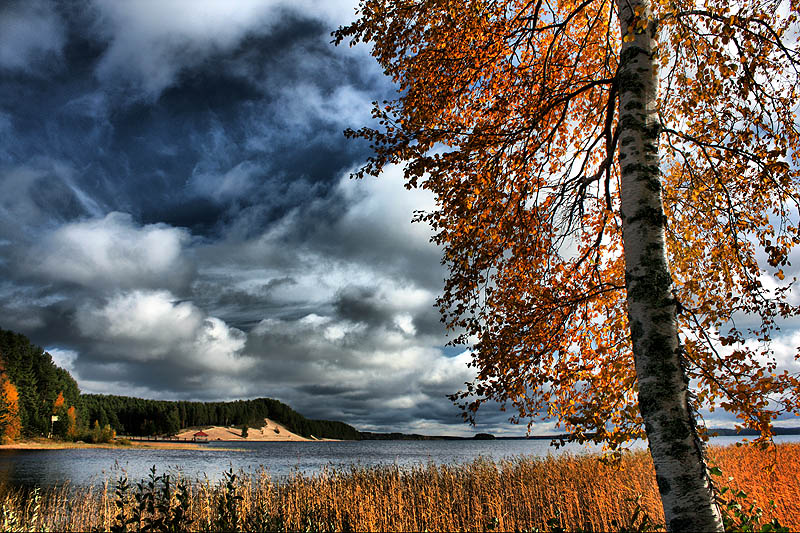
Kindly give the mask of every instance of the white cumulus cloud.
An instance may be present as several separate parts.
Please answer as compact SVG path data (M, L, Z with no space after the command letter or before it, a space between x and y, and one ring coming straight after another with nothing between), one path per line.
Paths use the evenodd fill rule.
M232 328L218 318L209 316L191 302L179 301L169 292L136 290L115 296L100 306L84 305L77 311L76 322L81 333L104 347L110 361L121 362L167 361L197 370L203 369L227 373L233 373L247 368L252 362L240 354L246 343L246 335L236 328Z
M181 253L190 236L186 230L172 227L165 224L137 225L129 214L113 212L104 217L66 224L60 227L44 238L34 249L32 261L39 264L36 271L52 280L72 282L84 286L102 288L169 288L182 285L191 271L191 265Z

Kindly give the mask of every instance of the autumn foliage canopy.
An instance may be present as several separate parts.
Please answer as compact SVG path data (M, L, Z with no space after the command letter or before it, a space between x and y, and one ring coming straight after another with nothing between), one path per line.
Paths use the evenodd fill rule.
M614 448L643 434L627 313L619 199L620 164L616 157L625 125L618 120L619 89L636 81L618 76L620 36L616 4L606 0L445 2L436 0L394 1L361 1L358 21L335 32L336 41L371 42L374 56L398 86L399 97L373 107L378 126L347 133L370 140L375 154L357 175L376 175L387 165L403 163L407 186L431 190L438 208L417 216L432 226L450 274L438 303L445 321L458 335L454 342L472 346L478 378L455 397L471 417L483 401L496 400L512 410L514 420L553 419L575 439L603 441ZM798 375L785 370L796 364L796 353L779 361L769 342L779 326L800 311L789 294L797 280L787 275L791 252L800 239L798 224L800 137L797 120L800 57L797 46L798 4L781 1L661 0L652 4L653 17L635 19L630 33L655 24L658 34L661 189L667 221L667 248L684 351L682 361L691 384L695 410L724 408L768 438L774 418L800 408Z

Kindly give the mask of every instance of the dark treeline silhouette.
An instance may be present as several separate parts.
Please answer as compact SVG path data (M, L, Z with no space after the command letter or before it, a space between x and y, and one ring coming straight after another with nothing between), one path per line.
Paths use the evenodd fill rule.
M75 439L86 438L94 427L96 432L108 425L107 434L114 430L119 434L138 436L172 435L182 428L213 425L263 427L265 417L285 426L291 431L306 437L345 439L349 440L360 439L360 434L355 428L342 422L308 419L278 400L263 398L225 402L162 401L110 395L81 394L76 382L68 372L54 364L51 355L32 343L22 334L0 329L0 438L37 437L53 434L63 438Z
M0 329L0 370L15 387L18 393L18 414L23 436L45 435L54 429L51 417L55 414L61 415L57 425L64 425L66 421L66 411L69 407L78 405L80 392L77 383L67 371L55 365L49 353L34 345L24 335ZM8 409L6 403L0 400L0 410ZM62 398L63 407L56 404L60 393Z
M306 437L330 438L355 440L360 438L359 431L343 422L307 419L279 400L264 398L226 402L199 402L150 400L121 396L86 394L81 396L83 408L90 421L97 420L101 426L108 424L120 434L136 436L169 435L176 433L180 428L208 426L212 425L262 427L266 417L283 425L291 431Z

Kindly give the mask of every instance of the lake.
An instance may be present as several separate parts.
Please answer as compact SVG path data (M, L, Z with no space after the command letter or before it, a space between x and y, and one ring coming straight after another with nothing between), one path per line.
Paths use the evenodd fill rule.
M114 481L125 471L132 482L145 478L154 464L158 474L167 471L180 472L189 479L221 480L222 472L231 468L254 474L262 467L276 479L296 473L315 474L328 467L391 465L405 466L430 463L448 464L469 462L479 457L496 460L523 455L543 456L561 454L567 452L575 454L599 451L599 447L573 444L557 449L550 447L549 440L521 440L373 441L313 442L213 442L203 445L201 450L185 450L126 448L116 449L10 450L0 450L0 482L15 486L55 486L69 482L73 487L100 484L107 479ZM718 437L710 440L712 445L728 445L741 439L736 437ZM800 435L775 436L775 442L800 442ZM644 442L634 444L634 448L645 448Z

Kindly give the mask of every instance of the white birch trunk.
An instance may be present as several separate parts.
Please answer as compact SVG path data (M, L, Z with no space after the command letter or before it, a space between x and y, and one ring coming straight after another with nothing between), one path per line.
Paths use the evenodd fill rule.
M704 458L702 442L697 437L693 413L689 405L687 379L682 366L676 314L678 306L672 294L672 281L667 262L665 239L665 218L662 204L658 147L659 125L655 107L658 85L657 63L652 54L656 44L654 26L651 22L644 31L633 29L633 40L623 42L618 76L620 100L619 107L621 188L620 192L626 269L626 288L640 405L668 529L672 531L724 531L721 516L715 500ZM626 35L630 26L635 26L637 10L646 21L650 13L649 2L640 0L617 0L622 36Z

